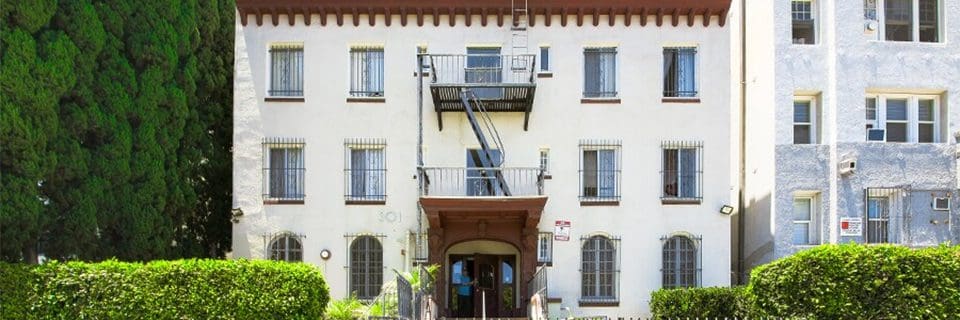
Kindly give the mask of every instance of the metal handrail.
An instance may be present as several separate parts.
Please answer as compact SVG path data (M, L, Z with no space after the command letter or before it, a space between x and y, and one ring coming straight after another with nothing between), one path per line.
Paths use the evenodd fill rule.
M511 191L510 196L532 196L543 195L543 182L544 176L541 168L535 167L511 167L495 168L473 167L422 167L420 171L420 176L423 182L423 187L420 195L429 196L491 197L504 195L495 193L497 189L493 187L498 173L502 176Z
M536 77L535 67L536 63L536 55L532 54L509 55L487 54L429 54L425 57L430 60L431 78L431 84L465 84L483 86L506 84L534 84Z

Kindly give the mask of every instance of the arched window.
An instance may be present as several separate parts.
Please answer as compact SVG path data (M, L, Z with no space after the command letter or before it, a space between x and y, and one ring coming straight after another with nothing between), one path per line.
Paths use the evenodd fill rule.
M298 262L302 261L302 245L298 236L289 233L285 233L274 237L269 246L270 259L275 260L293 262Z
M613 240L605 236L597 235L584 239L582 246L582 262L581 266L582 282L582 296L583 300L616 300L616 248Z
M695 287L699 286L698 275L699 271L697 258L697 248L694 240L686 236L676 235L668 238L663 246L663 264L662 271L663 277L662 284L664 288L672 288Z
M382 247L379 241L375 238L371 236L361 236L352 241L350 248L350 291L361 299L370 299L374 298L379 294L383 279L383 274Z

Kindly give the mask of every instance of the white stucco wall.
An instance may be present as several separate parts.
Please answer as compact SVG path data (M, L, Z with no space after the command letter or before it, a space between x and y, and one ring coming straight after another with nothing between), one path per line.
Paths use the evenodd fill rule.
M755 221L762 222L768 214L773 237L753 229L747 239L748 247L764 247L776 253L748 263L754 265L794 252L798 249L791 244L791 214L794 191L820 191L824 241L833 243L858 240L839 236L839 217L863 215L863 194L865 188L911 185L915 188L957 189L957 178L954 134L960 131L960 99L956 93L960 88L960 24L955 22L960 16L960 1L941 1L944 42L934 43L877 41L877 33L866 32L862 1L817 1L818 10L819 42L814 45L795 45L791 43L790 0L777 0L766 4L749 5L758 24L772 23L773 39L748 33L748 43L755 42L752 54L761 57L753 67L763 80L773 84L773 91L757 90L748 93L748 113L756 116L755 121L746 123L751 128L761 127L766 120L773 123L775 135L772 150L769 138L750 135L748 158L759 184L746 183L747 194L765 195L768 191L773 202L769 207L763 205L747 209ZM941 142L927 145L866 142L864 133L866 93L892 93L935 94L941 96L942 119ZM819 104L820 146L793 146L793 100L795 95L815 95ZM839 160L858 158L858 171L849 177L841 176L837 171ZM774 153L776 163L763 164ZM775 179L775 187L762 183ZM767 112L768 107L776 111L771 115ZM773 19L763 18L769 13Z
M532 54L538 45L549 45L553 78L540 78L528 131L523 131L523 114L493 114L493 119L504 140L508 167L537 167L539 148L550 148L552 178L544 184L548 200L539 228L551 232L554 220L572 220L571 242L554 242L554 263L549 272L551 297L558 297L577 315L595 314L633 316L648 313L649 293L661 287L661 236L679 232L702 236L702 286L724 286L730 283L730 218L717 212L722 205L736 205L733 120L730 31L732 23L720 28L716 16L708 28L699 21L689 28L684 16L675 28L665 16L663 27L657 27L652 16L644 28L636 16L630 28L618 20L612 28L604 15L598 27L586 16L583 26L560 26L558 16L549 28L540 23L528 30ZM346 248L345 234L370 233L383 234L385 271L408 268L407 233L417 229L416 150L417 127L415 57L417 44L426 44L430 53L464 53L471 44L502 44L504 53L509 53L510 29L496 26L495 18L484 28L476 18L469 28L461 20L452 28L444 17L437 28L427 16L423 28L411 23L404 27L395 19L389 28L380 18L372 28L363 15L360 26L328 24L321 27L317 14L309 27L298 21L291 27L283 15L276 27L267 16L259 27L252 18L247 26L238 25L236 35L234 203L247 213L234 228L233 257L263 258L264 240L260 234L287 231L304 234L304 261L322 266L335 299L347 294ZM261 199L261 139L265 137L293 137L305 139L306 200L304 205L263 205ZM620 307L580 308L577 303L580 293L580 237L601 232L620 237ZM619 207L581 207L578 200L579 139L619 139L622 143L621 197ZM344 205L344 139L358 137L386 138L387 196L386 205ZM702 141L704 145L703 202L699 205L662 205L660 201L660 142L666 140ZM424 157L426 166L465 166L465 149L478 146L463 113L444 113L444 131L439 131L426 83L424 105ZM270 42L304 42L304 103L266 102L268 50ZM700 104L661 103L662 47L676 44L697 45ZM618 46L617 79L621 104L581 104L584 46L607 44ZM385 47L385 103L348 103L350 46L374 43ZM318 257L322 248L332 251L333 257L325 262ZM384 219L384 212L399 212L399 220Z

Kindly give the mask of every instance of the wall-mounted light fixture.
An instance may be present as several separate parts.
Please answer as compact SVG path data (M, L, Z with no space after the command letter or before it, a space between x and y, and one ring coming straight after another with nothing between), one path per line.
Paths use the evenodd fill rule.
M733 213L734 209L735 208L729 205L723 205L720 209L720 213L721 213L725 215L730 215Z
M320 253L320 255L321 259L326 260L328 260L331 256L331 252L327 249L323 249Z
M244 212L243 211L240 207L235 208L231 209L231 216L232 214L231 220L234 224L239 222L239 218L243 216Z

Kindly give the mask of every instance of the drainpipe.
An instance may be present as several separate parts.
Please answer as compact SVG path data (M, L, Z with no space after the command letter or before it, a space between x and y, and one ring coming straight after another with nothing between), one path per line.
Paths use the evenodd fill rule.
M419 194L423 189L423 177L421 176L423 165L423 155L422 153L423 141L423 64L424 54L417 53L417 61L418 71L416 75L417 87L417 103L418 107L417 111L418 119L417 154L416 176L418 187L418 196L416 212L417 214L417 234L415 238L415 250L413 254L415 260L418 252L423 246L422 233L423 235L423 213L422 206L419 200Z
M737 284L744 284L744 232L745 198L744 194L746 169L746 151L745 147L746 139L746 62L746 4L747 0L741 0L740 35L740 103L739 114L740 120L739 127L739 182L738 203L740 208L737 213L737 259Z

